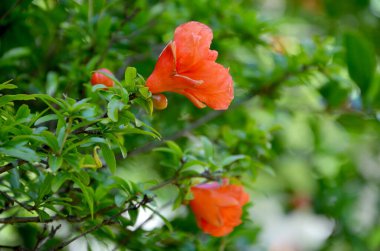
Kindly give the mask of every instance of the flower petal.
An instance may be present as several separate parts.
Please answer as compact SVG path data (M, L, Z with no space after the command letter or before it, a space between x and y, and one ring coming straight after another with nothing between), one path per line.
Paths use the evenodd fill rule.
M219 188L220 192L227 195L232 197L236 199L240 204L240 205L244 205L249 202L249 195L246 193L244 191L242 186L234 185L230 185L226 186L223 186Z
M232 232L233 231L233 227L229 226L222 226L220 227L212 225L205 221L200 221L202 222L198 222L198 224L202 229L204 232L209 234L215 237L221 237L226 235Z
M208 106L216 110L224 110L228 108L230 104L234 97L233 83L231 75L229 74L229 70L225 68L221 65L217 63L210 61L204 60L198 66L196 70L185 73L187 77L194 80L203 80L204 84L194 87L189 84L187 89L184 91L194 96L195 98L204 103Z
M214 203L211 197L211 191L203 189L199 189L195 187L194 186L191 190L194 196L194 199L190 201L190 205L194 213L197 217L198 219L202 219L213 225L217 226L221 226L223 225L223 221L220 214L218 206Z
M165 47L160 56L156 64L153 72L146 81L146 85L152 93L158 93L166 91L170 91L174 88L176 88L176 84L171 77L175 74L175 58L173 52L173 47L174 45L172 41Z
M217 53L213 52L209 50L213 36L212 30L204 24L197 22L194 21L183 24L175 29L174 40L176 44L177 60L177 69L178 73L186 72L199 62L200 60L209 58L216 59Z
M241 206L233 206L231 207L224 207L220 209L224 223L225 225L233 227L237 226L242 223L241 219L240 219L242 215L242 210Z

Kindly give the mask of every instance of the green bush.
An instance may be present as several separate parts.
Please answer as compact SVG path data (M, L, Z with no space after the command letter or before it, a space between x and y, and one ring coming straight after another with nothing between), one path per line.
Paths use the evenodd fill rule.
M380 246L380 205L378 194L380 187L379 157L380 149L379 117L380 101L379 47L380 6L377 1L288 0L276 1L192 1L54 0L15 1L5 0L0 8L0 249L29 250L87 249L120 250L285 250L285 243L295 250L378 250ZM192 20L204 23L213 29L214 39L210 48L219 52L217 62L229 68L234 82L235 99L226 111L215 111L209 108L199 109L182 95L167 92L168 107L162 111L153 109L152 94L144 83L153 70L161 51L172 38L175 27ZM203 233L187 204L193 197L190 187L202 182L222 182L226 177L234 184L243 185L250 194L251 203L244 207L242 222L231 234L218 238ZM317 218L313 223L301 222L313 229L326 222L322 238L315 232L309 241L298 236L286 239L292 232L293 216L302 214ZM90 84L91 74L99 68L111 69L114 87ZM259 209L270 200L280 208L278 214ZM281 231L281 224L288 226L287 231ZM273 230L269 225L271 218L275 222Z

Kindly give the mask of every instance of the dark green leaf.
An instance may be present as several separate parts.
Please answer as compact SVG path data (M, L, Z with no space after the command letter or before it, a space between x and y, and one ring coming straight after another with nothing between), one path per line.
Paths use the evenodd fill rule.
M116 169L116 161L114 153L109 147L107 144L102 144L101 146L102 154L104 158L106 163L110 169L111 173L115 173Z
M349 73L351 78L355 81L362 91L365 97L366 92L369 90L373 76L376 66L376 54L374 50L372 45L368 42L366 38L360 34L356 32L346 32L344 36L344 40L346 52L346 59Z

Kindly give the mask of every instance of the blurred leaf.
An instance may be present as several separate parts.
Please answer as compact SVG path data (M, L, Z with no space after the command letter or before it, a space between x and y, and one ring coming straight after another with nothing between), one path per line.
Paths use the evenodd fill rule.
M49 121L56 120L58 119L58 116L55 114L50 114L39 118L35 123L36 126Z
M344 41L346 52L346 59L349 73L351 78L355 81L362 91L364 97L365 96L370 87L373 76L376 66L376 54L374 50L372 45L368 42L366 38L358 33L354 32L346 32L344 35Z
M127 199L127 197L122 194L116 194L115 197L115 204L119 207L123 206Z
M47 80L46 91L48 95L53 96L55 93L57 89L59 84L58 80L58 76L57 73L53 72L49 72L47 75Z
M16 89L17 87L17 86L13 84L9 84L12 80L13 82L12 78L11 80L9 80L5 82L0 84L0 90L7 89Z
M34 95L22 94L18 94L16 95L9 95L1 96L0 99L0 107L10 102L18 100L17 101L35 100L35 99Z
M139 93L146 99L148 99L151 95L151 94L148 87L140 87L139 89Z
M233 155L229 156L223 159L222 164L222 166L227 166L239 160L240 160L248 158L246 155Z
M37 162L40 160L40 156L33 150L24 146L16 146L12 147L0 147L0 153L11 156L16 158L25 160L29 162Z
M109 103L108 102L107 110L107 114L110 119L115 122L117 122L119 117L119 115L118 117L119 111L123 104L121 103L117 97L113 97Z

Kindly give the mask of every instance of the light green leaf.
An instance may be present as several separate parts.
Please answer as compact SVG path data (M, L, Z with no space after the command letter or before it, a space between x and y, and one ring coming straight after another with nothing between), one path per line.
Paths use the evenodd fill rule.
M46 93L51 96L53 96L55 93L57 89L59 84L58 79L58 74L55 72L48 72L47 76Z
M231 155L233 156L229 156L225 158L224 158L221 164L223 166L227 166L239 160L249 158L245 155Z
M16 89L17 87L17 86L13 84L8 84L12 81L14 80L11 79L5 82L0 84L0 90L7 89Z
M183 152L181 148L173 141L166 141L166 143L170 149L171 149L175 152L177 157L180 158L183 156Z
M120 107L120 102L118 98L114 96L108 104L107 109L107 114L110 119L115 122L119 121L118 120L118 114Z
M137 72L136 68L132 67L127 67L125 71L125 80L126 86L128 90L133 91L135 88L135 80L137 73Z

